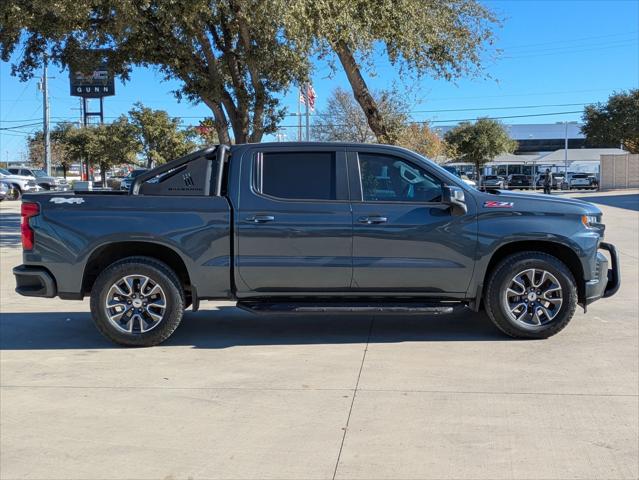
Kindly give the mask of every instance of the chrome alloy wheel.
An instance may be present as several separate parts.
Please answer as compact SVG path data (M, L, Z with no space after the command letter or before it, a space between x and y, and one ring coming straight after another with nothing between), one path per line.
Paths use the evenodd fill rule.
M503 293L502 300L510 319L527 327L535 327L547 324L553 320L559 312L563 302L561 285L555 276L546 270L532 268L523 271L514 276Z
M157 326L163 318L166 310L166 296L160 285L145 275L130 275L121 278L112 285L108 291L105 303L106 314L111 324L124 333L137 334L148 332Z

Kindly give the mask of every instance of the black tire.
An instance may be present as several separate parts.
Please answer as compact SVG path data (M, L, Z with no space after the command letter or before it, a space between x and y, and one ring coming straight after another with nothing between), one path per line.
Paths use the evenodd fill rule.
M136 347L145 347L157 345L168 339L181 322L183 316L185 303L184 292L177 276L167 265L155 259L141 256L124 258L108 266L97 278L91 292L90 305L93 319L99 331L107 338L113 342L123 346ZM123 332L111 323L104 306L110 289L118 280L129 275L144 275L160 286L165 297L166 307L161 318L153 328L145 332ZM139 320L138 327L143 323Z
M489 317L500 330L511 337L526 339L543 339L555 335L568 325L574 314L577 305L578 297L575 279L568 267L556 257L544 253L532 251L526 251L506 257L491 272L488 279L484 297L485 308ZM561 286L563 303L552 320L539 326L525 325L510 317L503 299L502 294L508 287L512 278L520 272L531 268L545 270L554 276Z
M20 187L16 185L12 184L11 187L10 191L7 196L6 198L9 200L20 200L22 193Z

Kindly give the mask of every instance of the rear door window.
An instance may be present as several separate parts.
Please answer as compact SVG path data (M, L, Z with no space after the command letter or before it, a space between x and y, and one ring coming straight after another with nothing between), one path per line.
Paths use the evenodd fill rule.
M256 188L261 194L273 197L290 200L336 200L337 196L335 152L266 152L256 153Z

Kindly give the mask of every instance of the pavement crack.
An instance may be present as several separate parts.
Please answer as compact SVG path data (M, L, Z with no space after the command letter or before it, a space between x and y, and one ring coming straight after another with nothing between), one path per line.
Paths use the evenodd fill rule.
M350 407L340 446L332 478L332 480L335 480L342 452L349 426L351 416L356 396L359 386L361 376L370 342L374 324L374 317L371 317L367 339L360 366L355 387L354 388Z

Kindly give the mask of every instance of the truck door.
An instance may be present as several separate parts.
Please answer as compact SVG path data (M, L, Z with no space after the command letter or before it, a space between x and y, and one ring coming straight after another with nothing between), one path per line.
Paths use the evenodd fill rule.
M264 293L285 295L290 294L341 292L350 287L352 275L352 218L346 170L345 149L334 146L291 147L263 146L246 150L242 156L239 205L236 215L236 279L238 296L243 297Z
M443 180L424 163L409 155L361 147L358 151L348 152L353 212L353 289L361 292L418 293L433 294L466 292L473 271L477 237L474 205L468 201L468 215L453 216L447 206L441 203Z

